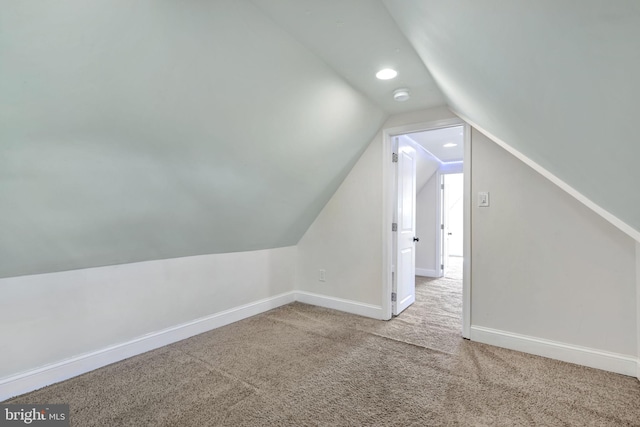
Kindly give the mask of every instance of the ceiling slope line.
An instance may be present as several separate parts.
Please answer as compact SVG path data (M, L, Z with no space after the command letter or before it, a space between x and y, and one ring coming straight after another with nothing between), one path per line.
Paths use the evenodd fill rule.
M640 244L640 232L625 222L597 204L564 181L548 170L524 154L514 148L504 141L486 130L465 115L449 107L452 112L489 138L502 148L530 167L588 208L617 228Z
M372 98L370 94L353 85L347 78L316 49L300 40L291 30L275 20L272 15L268 13L260 3L253 0L249 0L263 15L267 19L303 48L309 52L314 57L321 62L346 84L362 96L386 115L383 123L392 115L384 109Z
M424 147L417 142L412 138L411 138L409 134L405 134L407 135L402 135L404 136L408 139L413 148L424 153L424 154L433 159L439 163L442 163L442 161Z

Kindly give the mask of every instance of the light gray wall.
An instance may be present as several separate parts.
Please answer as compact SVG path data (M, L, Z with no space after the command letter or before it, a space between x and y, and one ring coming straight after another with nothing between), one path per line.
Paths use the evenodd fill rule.
M630 238L478 132L472 131L472 325L484 327L627 355L636 355L635 242ZM476 198L479 191L490 191L490 208L478 208Z
M640 176L637 160L640 156L635 115L640 94L640 4L637 0L620 0L605 2L599 0L490 2L471 0L385 0L384 3L418 53L445 95L447 105L471 122L515 148L591 200L635 229L634 237L640 235L640 192L637 188Z
M437 211L438 209L436 196L438 189L438 183L437 174L433 174L418 194L416 202L417 210L417 234L420 240L416 245L416 268L420 274L426 272L418 270L427 270L432 271L436 275L439 271L436 257L437 247Z
M472 136L472 297L471 320L473 325L564 343L627 355L636 355L636 291L635 242L623 233L475 130ZM382 225L381 160L382 136L378 135L344 182L298 244L297 281L298 290L380 306L381 302ZM476 208L477 191L490 191L491 208ZM385 128L430 120L416 115L403 117L402 122L390 121ZM326 269L327 282L319 282L317 273L320 268Z
M381 307L382 281L382 216L383 212L382 179L382 162L391 160L383 158L383 133L379 131L355 166L298 243L297 277L296 284L299 290L310 292L330 297L345 299ZM384 124L383 128L390 128L404 125L453 118L453 114L447 108L441 107L412 113L393 116ZM318 277L318 269L326 269L326 282L319 282Z
M134 2L119 0L24 1L3 1L0 16L0 124L0 277L5 277L200 254L235 252L295 245L345 177L387 115L247 0L223 0L207 2Z
M381 222L382 206L381 174L382 168L382 144L376 140L383 137L378 135L361 157L338 190L323 209L318 217L299 242L297 277L296 283L299 290L375 305L380 305L380 292L375 292L375 284L379 284L382 274L382 255L379 243L382 238ZM319 269L326 270L326 282L319 282Z

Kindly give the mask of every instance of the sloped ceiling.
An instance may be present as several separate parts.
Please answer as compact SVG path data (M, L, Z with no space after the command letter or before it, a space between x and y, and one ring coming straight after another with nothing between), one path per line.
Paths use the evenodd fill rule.
M640 140L636 127L640 88L640 2L633 0L600 1L588 0L577 2L549 0L514 1L464 0L384 0L385 5L422 59L443 92L451 108L532 159L600 206L635 229L640 231L640 166Z
M362 0L220 0L208 2L176 2L105 0L34 1L2 1L0 23L0 277L182 256L269 248L296 244L388 115L446 103L457 112L526 155L632 227L640 231L639 144L635 126L636 100L640 98L640 3L632 0L568 2L564 1L390 0ZM381 83L371 76L384 65L398 68L398 79ZM392 90L408 85L414 97L404 105L391 101Z
M267 15L301 42L336 71L355 88L364 93L383 110L391 114L397 114L444 105L444 97L425 66L380 0L253 0ZM385 68L395 69L400 74L392 80L380 81L375 76L375 72ZM408 101L400 102L393 101L393 90L406 87L412 96Z
M115 0L28 1L2 1L0 26L0 277L12 276L180 256L261 249L296 244L389 113L351 85L328 64L249 1L172 2Z

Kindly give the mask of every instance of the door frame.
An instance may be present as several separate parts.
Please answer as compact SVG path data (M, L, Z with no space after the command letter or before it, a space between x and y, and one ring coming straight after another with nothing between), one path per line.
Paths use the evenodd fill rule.
M436 214L436 266L442 263L445 267L439 270L439 273L438 277L444 277L444 273L448 261L444 255L444 251L447 227L447 222L444 217L445 203L444 193L446 190L446 185L443 191L440 187L436 193L436 204L438 208ZM437 172L437 181L440 185L444 185L445 176L451 174L457 174L462 173L464 178L464 162L463 164L450 167ZM464 205L463 208L463 227L465 226L464 219ZM463 194L463 204L466 197L465 192ZM445 225L444 229L441 228L441 224ZM466 187L466 182L463 182L463 186ZM464 245L463 247L463 257L464 255ZM464 235L463 237L463 246L464 244Z
M392 161L393 149L393 137L409 133L432 130L456 126L463 126L464 138L464 160L463 164L464 182L464 223L463 250L464 262L463 266L462 317L462 337L470 338L471 313L471 193L471 127L460 118L450 118L383 129L382 172L382 193L383 198L382 227L383 246L382 281L382 320L389 320L392 316L392 308L391 293L393 292L392 271L394 253L394 238L391 225L394 217L396 206L395 184L397 169Z

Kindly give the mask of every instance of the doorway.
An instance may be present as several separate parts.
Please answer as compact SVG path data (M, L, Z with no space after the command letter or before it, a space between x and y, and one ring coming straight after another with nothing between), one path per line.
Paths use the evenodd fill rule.
M462 272L464 252L463 250L464 242L464 211L463 207L464 187L464 173L446 173L441 175L441 213L443 228L441 228L441 239L442 243L441 254L442 276L452 279L463 280L463 270Z
M385 162L383 169L384 187L384 211L385 225L384 236L383 295L383 318L388 319L405 309L396 303L400 294L405 303L415 297L415 272L422 276L426 272L433 277L440 277L446 274L459 274L462 279L462 336L468 338L470 326L470 240L470 162L463 161L470 158L470 127L459 119L448 119L435 122L406 126L384 130L384 152L389 162ZM412 238L416 246L411 251L404 242L399 245L399 219L412 217L406 213L408 207L413 207L415 220ZM407 170L400 170L397 162L400 151L407 152L407 145L415 158L412 184L407 184ZM433 197L428 203L430 225L426 225L423 213L425 193ZM403 199L412 187L412 201ZM421 177L421 163L426 164L427 176L423 173ZM448 183L452 187L450 191L445 192ZM414 287L407 292L408 282ZM403 223L403 229L411 229Z

